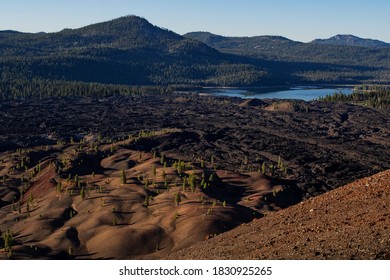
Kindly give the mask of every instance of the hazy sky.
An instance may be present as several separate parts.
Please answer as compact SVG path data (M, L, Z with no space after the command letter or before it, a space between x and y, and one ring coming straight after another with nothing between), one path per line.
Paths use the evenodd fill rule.
M306 42L316 38L326 38L338 34L353 34L360 37L377 39L390 42L390 0L326 0L322 1L310 0L159 0L34 0L0 0L0 30L15 30L27 32L52 32L59 31L65 28L75 28L128 15L142 16L155 25L166 28L180 34L192 31L209 31L217 34L231 36L280 35L295 40Z

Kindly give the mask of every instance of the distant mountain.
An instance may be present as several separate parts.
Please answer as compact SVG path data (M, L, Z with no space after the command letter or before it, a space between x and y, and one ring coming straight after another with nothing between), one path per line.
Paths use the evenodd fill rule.
M347 46L368 47L380 48L385 47L390 47L390 44L382 41L370 39L365 39L351 35L339 35L341 34L334 36L327 39L317 39L312 41L311 43L315 44L330 45Z
M286 73L290 74L290 81L297 81L293 78L301 78L301 83L387 83L390 72L390 47L385 47L377 48L373 51L372 45L380 46L386 46L374 40L363 39L366 45L370 45L370 47L356 47L358 40L354 39L355 45L347 44L319 44L314 42L308 43L304 43L290 40L284 37L276 36L232 37L226 37L205 32L193 32L184 35L185 37L198 40L223 53L232 54L260 59L266 61L278 62L278 65L274 64L276 71L280 70L279 75ZM342 41L348 41L346 37ZM364 43L359 41L361 46Z
M208 32L192 32L184 35L184 37L189 38L200 41L218 50L225 52L240 54L244 53L245 54L255 53L259 50L266 49L271 49L276 50L282 48L289 47L302 44L302 43L291 40L281 36L265 36L243 37L226 37L218 35L213 34Z
M18 31L12 30L0 30L0 34L20 34L23 33Z
M0 33L0 66L3 71L11 72L7 77L21 76L23 78L34 78L92 82L137 85L196 84L219 85L243 85L257 83L261 84L270 79L267 70L258 63L237 62L235 57L220 53L214 49L199 41L183 37L171 31L152 25L145 19L135 16L127 16L105 22L99 23L76 29L65 29L60 32L32 34L26 33ZM224 69L220 71L222 64Z
M28 51L35 51L38 53L43 49L45 52L62 50L66 49L71 50L79 50L82 48L114 48L123 50L138 49L151 50L170 53L182 50L187 50L201 48L203 52L209 52L214 55L216 51L207 46L185 38L169 30L160 28L149 23L146 19L135 16L127 16L106 22L99 23L76 29L65 29L59 32L53 33L37 33L35 34L21 33L14 31L3 31L0 33L9 34L8 41L9 46L28 49Z

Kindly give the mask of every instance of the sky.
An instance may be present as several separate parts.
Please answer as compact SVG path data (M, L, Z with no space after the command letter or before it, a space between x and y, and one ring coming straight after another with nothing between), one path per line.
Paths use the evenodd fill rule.
M135 15L143 17L153 24L173 31L179 34L195 31L206 31L216 34L227 36L279 35L294 40L305 42L318 38L328 38L337 34L351 34L365 38L371 38L390 42L390 1L386 0L220 0L0 0L0 30L14 30L26 32L55 32L67 28L77 28L87 25L113 19L127 15Z

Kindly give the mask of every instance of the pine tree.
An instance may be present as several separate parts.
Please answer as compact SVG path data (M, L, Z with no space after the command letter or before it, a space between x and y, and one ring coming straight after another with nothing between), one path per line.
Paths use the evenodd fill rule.
M163 154L161 154L160 161L161 164L164 164L165 162L165 155Z
M149 206L149 198L150 197L146 196L144 202L144 206L147 207Z
M280 154L278 157L278 161L277 165L278 169L281 169L282 167L282 162Z
M9 229L8 229L2 234L2 238L4 243L4 251L8 253L8 257L10 257L12 254L12 246L14 242L14 239L12 231Z
M80 196L83 201L85 198L85 192L84 188L85 187L81 188L80 192Z
M157 171L156 167L153 167L153 176L156 177L157 173Z
M33 196L33 195L31 192L30 195L28 199L28 203L32 204L34 199Z
M68 255L71 256L73 255L73 250L72 246L69 246L68 251Z
M126 174L124 169L122 169L121 174L121 180L122 184L126 184L127 182Z
M264 174L266 173L266 164L264 161L262 164L261 171L262 169L261 173Z
M175 203L175 206L179 206L180 201L181 202L180 194L178 191L175 195L174 199Z
M12 204L12 210L15 212L16 211L15 198L16 197L13 197Z

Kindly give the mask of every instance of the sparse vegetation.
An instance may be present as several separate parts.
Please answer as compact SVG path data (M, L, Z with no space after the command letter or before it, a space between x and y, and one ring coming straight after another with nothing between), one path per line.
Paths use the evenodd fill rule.
M84 200L86 196L86 192L85 192L84 188L81 188L80 192L80 196L82 200Z
M11 257L13 252L12 249L12 245L13 247L14 241L13 232L9 229L8 229L3 233L1 234L3 241L4 245L3 246L5 252L7 252L8 257Z
M174 199L175 205L175 206L179 206L179 205L181 201L181 197L179 192L175 193Z
M121 177L121 182L122 184L126 184L127 183L127 179L126 174L124 169L122 169L121 171L121 175L120 179Z
M74 250L72 246L69 246L68 250L68 254L69 256L73 256L74 252Z

